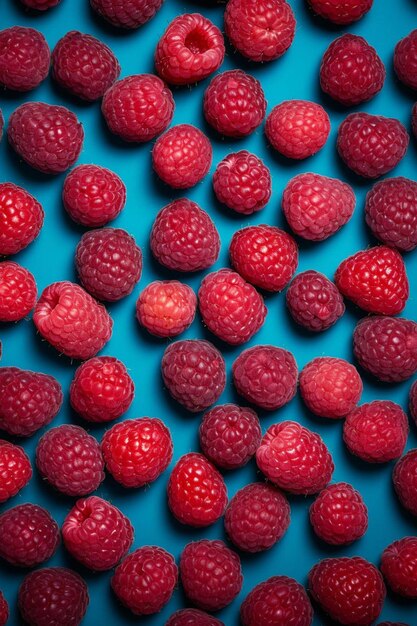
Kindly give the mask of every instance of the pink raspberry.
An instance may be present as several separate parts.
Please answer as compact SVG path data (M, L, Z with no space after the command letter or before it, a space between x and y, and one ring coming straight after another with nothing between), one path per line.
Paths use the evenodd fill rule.
M241 590L243 579L240 560L239 556L225 545L224 541L203 539L186 545L181 555L180 562L180 573L182 585L186 596L192 603L202 609L212 611L220 610L232 602Z
M50 52L48 44L42 33L32 28L14 26L0 31L0 85L8 89L21 92L30 91L39 85L48 75L50 64Z
M381 571L389 587L396 593L404 597L412 599L417 599L417 537L413 537L409 536L393 542L384 551L381 558Z
M260 443L262 434L258 416L252 409L231 404L217 405L204 415L200 425L199 432L200 445L205 456L218 467L229 470L235 469L245 466L254 455Z
M90 359L82 364L76 371L70 387L70 397L71 407L84 419L91 422L103 423L117 419L129 409L134 397L134 384L124 364L116 358L108 356L103 356Z
M53 7L58 5L62 0L19 0L23 5L29 8L39 11L45 11Z
M415 381L412 385L410 389L409 396L409 407L411 416L416 424L417 426L417 381Z
M76 249L75 256L75 265L82 285L92 296L100 300L112 302L120 300L130 294L141 277L142 269L142 254L133 237L124 230L115 228L104 228L84 233Z
M293 579L286 576L274 576L255 586L246 597L241 606L240 614L243 626L288 626L292 624L299 626L311 626L313 618L313 609L303 586Z
M110 48L101 41L93 36L76 31L70 31L59 40L52 53L52 65L53 77L58 84L72 94L84 100L94 101L102 97L106 91L118 77L121 69L118 61Z
M233 381L237 392L248 401L266 410L275 410L285 405L295 396L297 384L298 371L296 362L292 353L284 349L271 345L257 345L243 351L235 360L232 367Z
M226 7L224 18L225 26L225 31L233 47L237 49L243 56L253 61L263 62L274 60L283 55L291 45L294 38L296 22L293 11L288 3L284 0L259 0L255 3L251 0L230 0Z
M186 284L173 280L171 281L156 281L149 284L141 293L136 304L136 315L139 323L151 333L159 337L171 337L179 335L187 329L194 320L197 303L197 299L193 290Z
M82 496L88 494L97 489L104 479L104 463L98 442L81 427L65 424L48 430L40 439L36 449L36 465L41 475L48 483L59 491L70 496Z
M362 18L371 8L373 4L373 0L308 0L312 10L320 16L336 24L343 25L350 24Z
M17 494L22 488L26 486L32 476L32 468L29 458L22 447L15 445L4 440L0 439L0 503L5 502Z
M203 108L206 121L220 134L230 137L239 138L247 136L254 132L264 119L267 105L263 89L260 83L257 79L241 70L229 70L215 76L211 81L204 94Z
M9 322L18 321L26 317L33 308L37 298L37 288L34 276L25 268L11 261L0 262L0 322Z
M201 81L217 70L223 62L225 51L223 36L219 28L201 14L197 13L178 15L170 24L158 42L155 53L155 66L157 72L166 83L177 85L184 85Z
M42 207L36 199L24 189L12 183L0 183L0 255L5 255L16 254L28 246L38 236L43 224L44 218L44 212Z
M117 508L105 500L96 496L90 496L89 498L79 499L63 521L62 532L64 544L69 553L86 567L96 571L102 571L113 568L125 556L133 541L134 530L128 518Z
M397 496L403 507L413 515L417 517L417 448L408 451L396 464L393 471L393 483Z
M400 81L413 90L417 89L417 29L412 31L405 37L399 41L395 47L394 54L394 68L398 78Z
M163 0L90 0L91 7L104 19L114 26L127 29L135 29L141 26L148 21L153 18L156 13L162 6Z
M294 494L305 495L310 495L318 492L325 488L331 479L334 468L332 457L327 447L320 436L299 424L293 421L284 421L278 424L274 424L268 428L257 451L256 456L257 465L269 480L282 489Z
M299 274L294 278L289 287L286 294L286 301L288 309L294 321L312 332L321 332L326 330L337 322L343 315L345 311L345 306L341 295L334 283L322 274L313 270L309 270Z
M157 215L153 225L150 237L150 245L152 253L159 263L172 270L187 272L199 271L207 268L214 264L219 255L220 247L220 238L215 225L208 214L195 203L185 198L180 198L165 206Z
M225 513L224 521L226 533L235 546L240 550L252 553L263 551L270 548L283 537L290 523L290 506L285 496L273 486L267 483L251 483L240 489L230 501Z
M1 591L0 592L0 626L5 626L8 620L9 616L9 608L8 604ZM213 624L208 623L207 626L217 626L213 621Z
M171 615L165 625L166 626L225 626L223 622L216 618L198 609L180 609Z
M175 107L174 99L171 92L161 79L151 74L140 74L126 77L114 83L105 94L102 103L102 112L110 131L128 142L146 142L156 137L168 127L172 119Z

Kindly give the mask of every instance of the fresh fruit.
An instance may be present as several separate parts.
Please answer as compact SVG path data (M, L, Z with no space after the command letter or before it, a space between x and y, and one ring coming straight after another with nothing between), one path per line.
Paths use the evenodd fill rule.
M126 29L135 29L141 26L154 17L156 13L162 6L163 0L124 0L121 2L118 0L90 0L91 7L104 19L114 26Z
M312 10L320 16L336 24L341 25L350 24L362 18L371 8L373 4L373 0L308 0Z
M0 503L4 503L19 492L29 481L32 476L32 468L29 458L23 449L19 446L13 444L4 440L0 439Z
M3 595L3 594L0 590L0 626L5 626L8 620L9 616L9 607L7 602ZM208 626L221 626L214 623L212 624L214 625L208 624L206 625Z
M394 488L398 498L405 509L409 511L413 515L417 516L417 449L410 449L396 464L393 471L393 480Z
M16 254L28 246L38 236L43 224L44 218L44 212L42 207L36 199L24 189L12 183L0 183L0 255L5 255Z
M12 261L4 261L0 263L0 322L13 322L18 321L26 317L33 308L37 298L37 288L34 276L25 268Z
M25 7L39 11L45 11L53 7L58 5L62 0L19 0Z
M213 616L206 613L198 609L193 609L181 609L172 614L164 626L225 626L223 622Z
M179 335L187 329L194 320L197 304L197 299L193 290L187 285L178 281L173 280L169 281L155 281L147 285L140 295L136 303L136 315L140 324L153 335L160 337L171 337Z
M409 407L411 416L416 424L417 426L417 381L415 381L412 385L410 389L409 396Z
M393 542L382 553L380 569L389 587L396 593L404 597L412 599L417 599L417 537L413 536L409 536Z
M255 586L246 597L241 606L240 614L243 626L288 626L292 624L296 626L311 626L313 618L313 610L305 589L295 580L286 576L274 576Z
M286 301L289 312L296 323L313 332L321 332L333 326L343 315L345 311L345 307L342 296L334 283L321 273L314 270L308 270L298 274L292 281L286 293Z
M22 92L30 91L38 86L48 76L50 64L50 52L48 44L42 33L32 28L17 26L13 26L0 31L0 85L7 89Z
M398 78L405 85L412 89L417 89L417 30L413 30L406 36L397 43L394 52L394 68Z

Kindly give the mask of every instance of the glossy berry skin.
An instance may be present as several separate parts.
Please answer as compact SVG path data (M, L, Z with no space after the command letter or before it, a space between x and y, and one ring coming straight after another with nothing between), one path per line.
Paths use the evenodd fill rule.
M339 25L343 25L350 24L362 18L371 8L373 4L373 0L308 0L311 7L314 12L325 19Z
M197 304L197 299L195 294L189 286L178 281L156 281L149 284L141 293L136 304L136 316L141 325L152 334L158 337L171 337L179 335L187 329L194 320Z
M127 29L135 29L141 26L154 17L156 13L162 6L163 0L89 0L94 11L111 24L116 27Z
M32 476L32 468L29 458L25 452L21 447L0 439L0 503L4 503L15 495L28 483Z
M30 91L38 86L48 76L50 64L50 52L48 44L42 33L32 28L14 26L0 31L0 85L7 89L20 92Z
M345 311L345 307L342 296L334 283L321 273L314 270L308 270L299 274L294 278L289 287L286 294L286 301L289 312L295 322L312 332L321 332L333 326L343 315Z
M168 504L172 514L180 523L198 528L209 526L218 520L223 514L227 505L227 489L223 477L214 466L200 453L190 453L181 457L173 468L167 485Z
M198 609L181 609L172 614L164 626L225 626L223 622L213 616L206 613Z
M11 261L0 262L0 322L15 322L20 320L27 316L34 306L37 298L37 289L35 279L29 270Z
M44 218L44 212L42 207L36 199L24 189L12 183L7 182L5 183L0 183L0 256L15 254L27 247L38 236L43 224Z
M409 396L409 408L411 416L416 424L417 426L417 381L415 381L412 385L410 389Z
M63 523L62 530L63 542L69 553L86 567L95 571L104 571L112 568L125 556L133 541L134 530L128 518L116 507L109 502L96 496L91 496L87 498L78 500L75 505L68 513Z
M5 626L8 620L9 616L9 608L8 604L1 591L0 592L0 626ZM217 626L214 622L213 625L209 624L208 622L207 626Z
M411 599L417 599L417 537L413 536L409 536L393 542L383 552L381 558L381 564L380 568L388 586L396 593L404 597Z
M417 29L412 31L405 37L398 42L394 51L394 68L398 78L402 83L413 90L417 89Z
M412 515L417 516L417 449L410 449L396 464L393 471L393 482L395 491L400 502L405 509L409 511Z
M157 418L143 417L135 419L126 420L113 426L110 430L106 431L102 439L101 448L107 471L111 474L116 481L126 488L137 488L142 487L156 480L166 469L171 462L173 451L173 445L170 432L163 422Z
M39 11L45 11L53 7L58 5L62 0L19 0L23 5L29 8Z

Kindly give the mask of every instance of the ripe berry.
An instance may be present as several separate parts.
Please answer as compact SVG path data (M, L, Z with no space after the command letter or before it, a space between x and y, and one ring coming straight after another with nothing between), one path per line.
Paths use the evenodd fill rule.
M381 571L389 587L396 593L404 597L412 599L417 599L417 537L410 536L401 539L390 544L384 551L381 558Z
M308 0L313 11L322 17L336 24L341 25L350 24L362 18L371 8L373 4L373 0Z
M172 614L164 626L225 626L223 622L216 618L198 609L181 609Z
M9 322L18 321L27 316L34 306L37 298L37 289L34 276L25 268L11 261L4 261L0 263L0 322Z
M405 37L398 42L395 48L394 55L394 68L399 80L411 89L417 89L417 30L413 30Z
M294 321L312 332L320 332L326 330L337 322L343 315L345 311L345 306L341 295L334 283L322 274L313 270L309 270L299 274L294 278L289 287L286 294L286 301L288 309Z
M12 183L0 183L0 256L18 253L36 239L42 227L44 219L44 212L42 207L36 199L24 189Z
M8 620L9 616L9 608L8 604L1 591L0 592L0 626L5 626ZM221 624L217 625L213 622L213 624L208 623L207 626L221 626L219 625ZM206 625L201 625L204 626Z
M0 503L6 502L10 498L14 496L28 483L32 476L32 468L29 458L25 452L21 447L0 439Z
M403 507L409 511L413 515L417 516L417 449L410 449L396 464L393 471L393 483L397 496Z
M412 385L410 389L409 396L409 407L411 416L417 425L417 381L415 381Z
M39 11L45 11L59 4L62 0L19 0L23 5L29 8Z
M170 281L156 281L149 284L141 293L136 304L136 315L140 324L147 329L150 333L159 337L171 337L179 335L190 326L194 319L197 305L197 299L193 290L186 284L174 280Z
M32 28L14 26L0 31L0 85L8 89L21 92L30 91L39 85L48 75L50 64L50 52L48 44L42 33Z
M90 0L91 7L104 19L114 26L127 29L135 29L141 26L148 21L153 18L156 13L162 6L163 0L124 0L121 2L118 0Z
M274 576L255 586L246 597L241 606L240 614L243 626L287 626L291 624L299 626L311 626L313 618L313 609L303 586L293 579L286 576Z

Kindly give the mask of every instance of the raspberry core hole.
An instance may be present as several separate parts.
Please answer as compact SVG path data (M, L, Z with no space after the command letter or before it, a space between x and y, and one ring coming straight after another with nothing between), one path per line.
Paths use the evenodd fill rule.
M200 54L205 52L210 49L210 42L206 35L206 33L198 29L194 29L188 33L185 39L184 44L193 54Z

